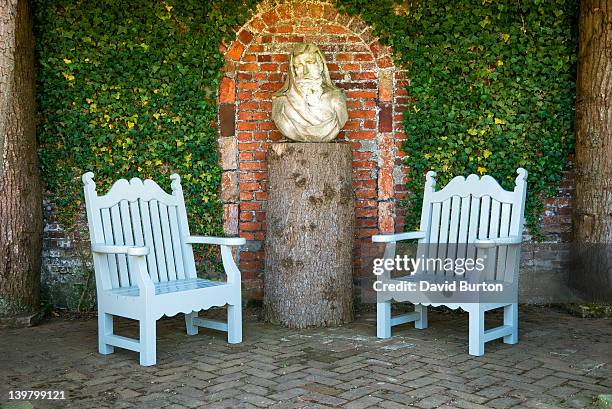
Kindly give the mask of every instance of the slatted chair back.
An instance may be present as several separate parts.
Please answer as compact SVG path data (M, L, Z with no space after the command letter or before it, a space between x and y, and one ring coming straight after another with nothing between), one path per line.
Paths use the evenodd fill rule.
M86 205L87 209L91 242L109 245L126 245L147 246L150 250L146 257L148 273L154 283L191 278L196 278L195 264L191 246L185 244L185 239L190 235L180 178L176 173L171 176L172 193L168 194L153 181L133 178L129 181L122 179L118 180L105 195L98 196L93 178L93 173L89 172L83 176ZM93 254L97 281L102 284L104 290L129 287L136 285L128 257L124 254Z
M518 168L514 191L505 191L492 176L479 177L475 175L454 177L443 189L436 191L436 173L432 171L427 173L425 186L420 230L425 232L425 238L419 240L419 256L431 258L472 258L495 255L495 261L487 260L490 264L485 279L512 282L517 282L516 278L520 253L517 246L501 246L488 252L483 249L478 249L473 245L477 239L503 238L513 236L521 236L523 232L527 173L524 169ZM457 275L439 268L439 264L420 273L451 276Z

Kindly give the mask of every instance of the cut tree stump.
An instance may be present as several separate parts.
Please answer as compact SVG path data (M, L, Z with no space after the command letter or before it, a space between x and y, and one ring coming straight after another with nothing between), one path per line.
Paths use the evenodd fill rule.
M265 245L266 260L265 277L265 314L268 321L294 328L337 325L349 322L353 319L352 298L352 255L354 227L354 198L352 182L352 155L350 145L335 143L277 143L272 145L268 155L269 180L266 219L267 227Z

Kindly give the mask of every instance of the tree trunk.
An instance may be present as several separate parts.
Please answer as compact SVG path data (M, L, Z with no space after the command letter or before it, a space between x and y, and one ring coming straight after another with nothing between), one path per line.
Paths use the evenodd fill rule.
M0 0L0 228L0 311L1 323L15 323L30 324L30 318L39 308L40 266L42 231L42 194L37 159L35 132L36 111L35 106L35 66L31 8L28 0Z
M270 322L277 323L293 328L334 325L350 322L352 318L352 255L354 228L354 203L352 181L352 156L350 145L334 143L278 143L273 145L268 153L269 181L266 217L267 228L265 246L266 260L265 283L265 303L266 317Z
M580 269L577 273L573 272L573 284L590 298L612 297L612 254L609 249L612 245L612 48L612 0L582 0L580 4L579 27L579 45L575 131L576 135L575 172L575 195L573 207L574 239L576 246L576 267Z

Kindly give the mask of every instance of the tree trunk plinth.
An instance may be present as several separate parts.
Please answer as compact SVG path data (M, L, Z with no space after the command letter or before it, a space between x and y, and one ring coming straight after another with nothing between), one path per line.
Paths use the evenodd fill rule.
M269 180L266 216L265 312L267 321L293 328L340 325L351 321L353 317L352 300L352 256L354 225L354 198L352 182L352 155L350 145L334 143L272 143L268 156Z

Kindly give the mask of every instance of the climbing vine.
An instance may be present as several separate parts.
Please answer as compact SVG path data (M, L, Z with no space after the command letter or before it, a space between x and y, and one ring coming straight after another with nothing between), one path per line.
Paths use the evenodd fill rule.
M409 171L407 186L411 194L407 202L411 203L408 225L413 228L418 220L422 198L424 173L430 169L438 172L438 185L442 186L455 176L473 173L493 175L507 189L512 189L516 168L520 166L530 171L526 218L531 234L542 237L537 222L543 211L544 198L555 193L568 156L573 150L573 125L577 36L576 3L572 0L491 1L458 0L451 2L374 0L337 0L338 9L352 15L359 14L381 40L392 47L397 64L407 68L410 81L408 88L410 99L403 118L408 138L403 146Z
M82 185L78 177L86 171L93 171L100 191L104 193L117 178L152 178L168 190L170 173L177 172L182 178L192 230L200 234L221 233L222 210L218 194L221 173L217 157L215 96L224 62L219 44L234 37L235 31L248 17L255 1L205 0L174 1L122 0L37 0L35 13L39 123L37 131L42 172L61 223L70 228L76 219L82 199Z
M193 231L205 234L221 232L221 206L218 194L220 182L215 130L216 108L214 100L224 60L218 46L235 35L235 31L251 14L257 0L180 1L108 0L99 1L37 0L35 13L38 62L39 143L41 168L61 223L70 226L74 221L82 201L79 175L92 170L102 192L119 176L153 178L167 188L169 173L176 172L182 176ZM490 174L511 189L518 165L530 171L527 219L529 229L535 234L545 197L553 194L573 145L572 124L575 93L576 7L574 0L489 1L459 0L452 2L373 0L336 0L339 11L354 15L359 14L392 49L398 65L408 68L410 100L404 116L408 139L404 145L409 170L407 203L412 203L408 224L415 224L419 216L424 172L436 169L441 186L454 176L472 173Z

